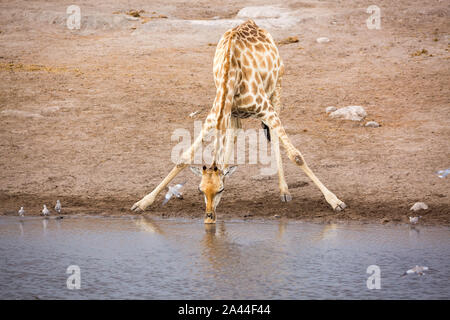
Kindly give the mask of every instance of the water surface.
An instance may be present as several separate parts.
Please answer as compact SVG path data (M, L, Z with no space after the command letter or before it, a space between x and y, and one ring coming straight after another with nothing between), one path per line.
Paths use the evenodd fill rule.
M389 226L373 225L317 224L278 220L227 221L218 222L216 226L205 226L201 220L158 220L142 217L71 217L60 220L37 218L0 217L0 299L249 299L450 299L450 229L446 227L417 227L413 230L409 225ZM66 283L68 276L66 269L71 265L78 265L81 271L81 290L68 290ZM381 268L381 290L369 290L365 282L369 276L366 271L371 264ZM402 273L417 264L434 268L423 276L413 275L401 278Z

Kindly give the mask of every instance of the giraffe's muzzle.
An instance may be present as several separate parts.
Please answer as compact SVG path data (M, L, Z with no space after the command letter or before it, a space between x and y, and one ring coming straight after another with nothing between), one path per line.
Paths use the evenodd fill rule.
M206 212L205 215L204 223L207 224L215 224L216 222L216 217L215 213L211 212Z

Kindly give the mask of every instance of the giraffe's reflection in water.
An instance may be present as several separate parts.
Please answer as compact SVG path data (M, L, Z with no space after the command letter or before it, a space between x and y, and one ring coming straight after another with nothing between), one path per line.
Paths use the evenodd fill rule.
M192 261L196 268L193 272L200 273L205 281L209 281L212 285L218 281L222 283L221 290L224 284L230 291L240 287L239 295L245 295L250 298L253 292L261 292L261 290L271 290L267 287L271 283L277 282L276 286L280 286L282 281L287 281L284 275L286 269L280 266L286 265L284 261L287 255L283 240L283 235L287 227L287 222L280 219L278 230L274 229L275 234L265 234L262 238L257 228L248 228L251 230L244 230L241 224L230 222L220 221L215 224L206 224L199 226L205 230L198 241L193 241L190 235L186 235L186 241L178 241L183 237L182 233L186 230L168 226L164 228L160 224L165 225L164 221L158 221L142 215L135 223L144 231L162 236L168 240L175 240L178 246L183 248L184 252L192 252L190 256L199 257L199 261ZM249 279L257 277L263 281L257 283ZM268 243L267 238L277 239ZM242 292L243 283L246 292ZM231 229L229 233L227 226ZM246 233L246 237L241 236Z
M216 225L205 225L205 233L202 239L202 258L209 262L203 265L203 270L206 279L212 279L211 283L218 282L223 283L230 291L248 298L256 298L255 293L263 291L270 292L275 287L279 287L287 284L285 262L287 255L282 244L282 236L287 224L281 220L277 234L258 235L258 228L253 228L236 230L236 225L222 221ZM278 240L269 242L265 240L266 236ZM262 280L257 282L252 280L256 278ZM242 235L247 234L246 240Z
M449 277L448 269L449 228L420 226L420 233L406 225L390 226L363 224L319 224L285 219L275 220L259 219L245 220L219 220L216 224L206 225L200 219L160 219L152 216L108 217L79 216L60 220L37 217L0 217L0 240L5 274L14 275L0 279L0 286L5 289L0 294L0 299L16 299L31 298L35 295L45 298L63 299L68 298L64 275L68 265L80 265L84 286L82 290L71 292L73 298L86 299L110 298L115 299L182 299L187 297L194 299L310 299L373 298L373 293L365 288L366 267L380 262L386 282L395 281L395 285L379 291L377 298L446 298ZM427 265L439 271L425 276L420 282L428 288L417 296L417 290L412 290L409 282L398 282L400 270L414 266L418 258L427 261ZM58 269L63 277L54 277Z

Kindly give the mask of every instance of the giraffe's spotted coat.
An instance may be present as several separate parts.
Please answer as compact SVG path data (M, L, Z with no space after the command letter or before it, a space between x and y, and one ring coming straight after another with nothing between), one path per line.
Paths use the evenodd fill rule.
M263 106L262 104L266 99L270 99L276 87L276 83L281 77L284 69L282 60L278 53L278 50L270 34L263 29L258 27L252 19L226 32L220 40L216 50L214 61L214 78L217 91L215 103L220 103L225 90L230 90L231 104L228 108L231 112L232 117L245 118L252 116L258 116L257 110L261 110L267 108L267 101ZM226 61L227 55L231 57L230 68L226 69ZM229 74L227 80L224 74L225 70L228 70ZM216 127L221 128L227 127L219 123ZM215 111L220 112L219 107L215 106Z

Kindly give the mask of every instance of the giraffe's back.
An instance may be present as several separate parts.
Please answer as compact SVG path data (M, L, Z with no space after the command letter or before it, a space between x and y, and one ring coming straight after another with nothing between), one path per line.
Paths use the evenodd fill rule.
M247 102L251 100L247 96L256 96L260 94L264 94L269 98L271 97L277 84L281 79L284 69L283 63L273 39L269 33L256 25L254 21L248 19L248 21L234 28L227 31L222 37L217 47L214 59L214 76L216 88L219 88L224 76L224 66L226 62L226 55L228 52L227 44L232 36L232 49L231 47L230 68L235 76L234 91L233 115L244 118L252 115L252 108Z

